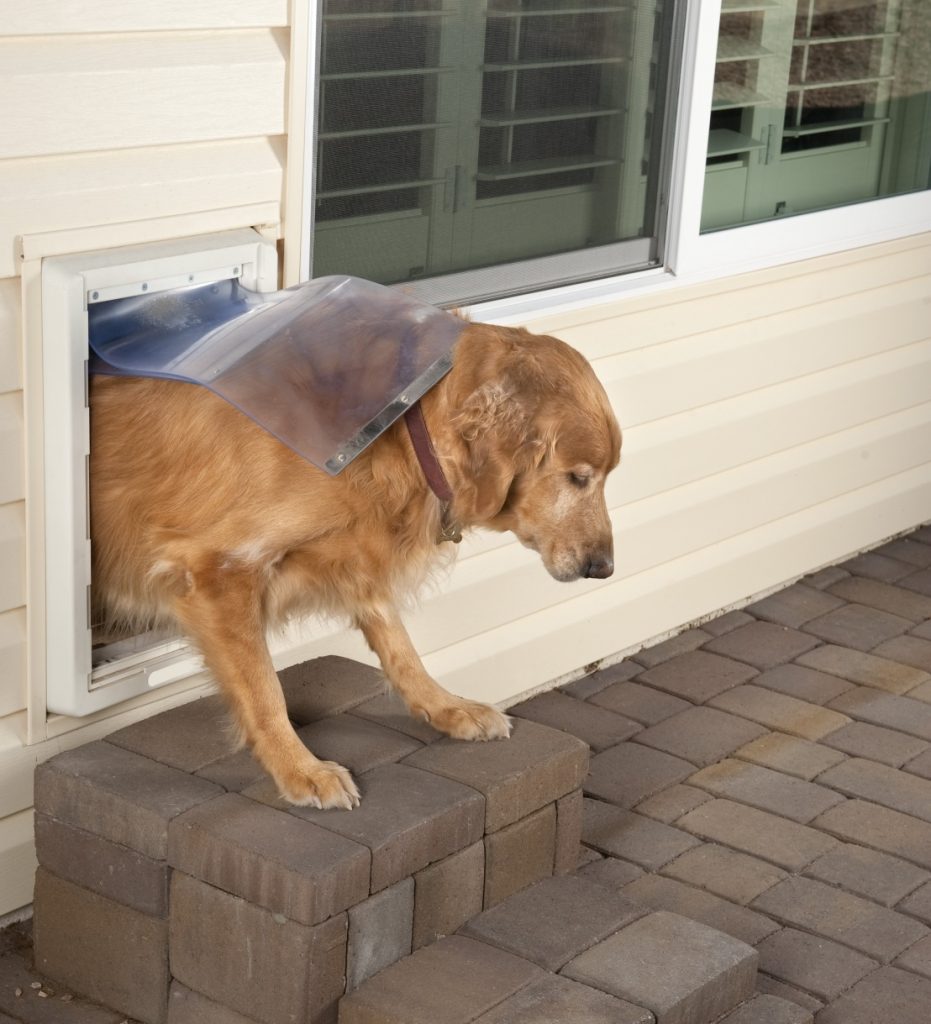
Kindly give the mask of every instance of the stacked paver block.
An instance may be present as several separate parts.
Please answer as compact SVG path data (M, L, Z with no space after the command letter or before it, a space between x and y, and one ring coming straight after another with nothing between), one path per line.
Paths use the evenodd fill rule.
M454 742L407 718L401 706L385 697L380 673L343 659L325 658L281 674L290 713L300 734L318 755L350 766L362 790L362 806L351 813L287 806L246 752L232 753L222 705L213 697L186 705L49 760L36 773L36 831L39 862L35 899L35 962L41 973L147 1024L196 1021L321 1024L336 1020L339 998L394 962L426 947L529 884L574 869L579 858L583 783L589 750L581 740L536 722L517 720L511 740L479 744Z

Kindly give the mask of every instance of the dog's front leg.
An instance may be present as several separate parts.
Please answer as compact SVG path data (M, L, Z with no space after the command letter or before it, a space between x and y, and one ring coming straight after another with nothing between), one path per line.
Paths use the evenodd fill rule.
M508 737L510 733L510 720L494 707L452 695L433 680L425 669L396 610L392 608L369 609L357 617L357 623L371 649L375 652L390 683L403 699L412 715L423 718L439 731L456 738L468 740L485 740Z
M174 598L175 615L185 632L196 642L230 705L241 733L257 760L273 779L283 797L292 803L323 808L351 808L359 805L359 793L348 771L337 763L318 760L301 742L289 722L284 697L267 648L261 604L261 580L257 570L241 569L221 564L186 573L184 592Z

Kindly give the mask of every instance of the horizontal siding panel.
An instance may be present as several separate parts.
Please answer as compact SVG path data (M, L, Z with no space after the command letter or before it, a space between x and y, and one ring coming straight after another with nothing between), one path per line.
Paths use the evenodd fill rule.
M25 502L15 502L7 505L0 505L0 612L18 608L25 605Z
M0 269L0 393L17 390L22 386L20 326L19 328L21 296L19 279L11 276L15 269L12 264L12 238L3 240L9 252L10 266L6 271ZM4 256L0 254L0 266L4 260Z
M71 36L0 39L0 93L4 128L0 144L0 159L282 134L285 126L287 33L279 29L201 33L159 33L148 35Z
M24 607L0 613L0 717L19 711L26 707L26 617Z
M156 3L134 3L123 0L29 0L28 4L19 0L0 0L0 25L5 36L33 35L147 31L177 29L236 28L270 26L284 26L288 24L288 0L160 0Z
M23 500L25 496L24 465L23 401L21 392L8 392L0 395L0 504Z
M929 326L926 282L920 279L822 304L814 310L791 310L748 325L740 325L600 361L596 365L623 426L633 426L868 356L928 338Z
M244 206L260 203L281 204L285 155L284 136L270 139L262 138L16 160L0 162L0 223L5 237L0 240L0 274L14 272L14 236L191 214L206 210Z

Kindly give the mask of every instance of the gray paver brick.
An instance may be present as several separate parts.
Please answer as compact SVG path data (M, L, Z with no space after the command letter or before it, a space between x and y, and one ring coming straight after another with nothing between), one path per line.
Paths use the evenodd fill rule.
M317 924L367 897L369 889L371 858L368 848L332 832L232 792L191 810L173 821L169 831L169 859L173 867L253 903L307 925Z
M927 621L909 631L911 635L926 639L931 639L931 621Z
M918 623L931 616L931 599L915 592L880 581L854 577L834 584L829 591L849 602L853 602L909 619L914 623Z
M617 663L600 669L590 674L559 687L560 691L581 700L586 700L612 685L632 678L642 672L642 666L631 660L626 659Z
M931 641L909 635L905 635L885 641L874 649L874 654L900 664L911 666L927 673L931 673Z
M414 906L414 879L408 877L351 908L348 912L348 941L346 971L346 990L352 991L368 978L411 953Z
M728 759L703 769L688 780L690 784L707 790L716 796L734 800L787 818L805 825L830 807L842 802L843 798L825 786L809 782L754 764L732 759Z
M719 636L729 632L753 621L753 617L743 610L732 610L702 623L702 630L714 636Z
M168 984L168 922L148 916L57 877L40 868L37 873L34 902L35 924L35 963L38 971L105 1005L147 1024L160 1024L165 1016Z
M931 567L931 547L927 544L913 538L903 537L886 544L876 550L880 554L923 568Z
M485 810L481 796L464 785L405 764L388 764L374 770L359 778L363 799L360 807L350 811L324 811L306 807L291 807L288 812L371 849L371 891L376 892L424 867L469 845L481 837Z
M476 1020L474 1024L653 1024L653 1015L647 1010L589 987L559 976L548 976L531 983Z
M553 871L557 875L569 874L574 871L577 865L580 851L583 803L583 795L581 789L556 801L556 830Z
M689 629L675 635L667 640L641 650L632 656L632 660L637 661L646 668L652 668L680 654L697 649L712 638L712 634L700 629Z
M758 618L795 629L813 618L826 613L843 604L842 600L822 591L798 582L748 606L747 611Z
M824 1001L831 1001L879 966L878 962L845 946L820 936L810 934L791 928L785 928L764 939L758 946L761 970L795 986L813 993Z
M875 1024L889 1020L889 1008L895 1007L894 1024L926 1024L928 1017L928 1007L931 1003L931 981L920 976L894 967L884 967L867 976L818 1015L817 1024Z
M579 874L610 888L621 889L644 874L643 869L631 863L610 856L601 858L579 868Z
M889 583L895 582L916 569L913 565L875 552L866 552L849 560L843 564L852 574Z
M852 688L854 684L848 680L798 664L792 663L765 671L754 679L754 685L774 690L789 696L812 703L823 705L842 693ZM825 649L818 647L817 651Z
M778 929L778 925L765 916L746 907L737 905L707 891L701 890L671 878L647 874L634 881L624 889L624 893L634 900L659 911L668 911L698 922L748 944L753 946Z
M846 679L852 682L893 693L904 693L926 680L926 672L871 654L831 644L816 649L798 658L799 664Z
M813 1019L811 1013L791 1001L771 995L762 994L756 996L732 1013L721 1019L720 1024L811 1024Z
M214 761L194 773L199 777L211 782L230 792L239 792L267 778L266 774L248 749L242 749L221 759Z
M645 672L639 677L642 682L695 704L701 704L715 696L754 677L758 671L746 664L703 650L686 653Z
M640 724L608 710L574 698L557 691L550 691L523 702L509 709L509 714L536 722L571 734L585 742L596 752L629 738L642 728Z
M830 938L883 962L889 962L915 942L929 934L927 928L906 916L815 880L801 877L792 877L779 883L754 901L752 907L784 923Z
M340 1008L340 1024L467 1024L532 982L541 980L547 976L540 968L522 959L480 942L459 935L449 937L422 949L370 979L342 1001Z
M895 962L895 966L901 967L910 970L927 978L931 978L931 936L921 940L900 956Z
M914 566L910 566L911 574L901 579L899 585L904 588L920 593L926 596L931 596L931 569L921 569L914 572Z
M761 858L790 871L797 871L835 846L836 841L819 830L795 823L781 817L727 800L715 799L688 813L677 823L679 827L701 837Z
M748 664L760 670L765 670L790 661L818 644L817 640L807 634L773 622L755 621L706 644L704 650L719 654Z
M167 825L175 816L222 793L220 788L210 783L101 740L58 755L36 768L36 809L66 823L89 831L155 859L164 859L167 851Z
M766 729L747 720L708 706L692 707L641 732L635 737L635 741L684 759L697 766L709 765L733 752L737 748L764 734Z
M711 799L710 794L689 785L676 784L635 805L635 810L639 813L666 824L672 823L689 811Z
M845 759L845 755L839 751L827 748L822 744L777 732L770 732L736 751L734 757L809 781L822 772Z
M882 641L905 632L913 625L912 620L858 604L847 604L805 624L803 630L828 642L868 652Z
M485 837L484 907L491 907L527 886L553 874L555 854L556 816L555 805L551 804Z
M757 962L757 954L745 944L673 914L658 912L642 918L573 960L563 971L565 975L653 1010L658 1024L685 1024L692 1021L710 1022L752 994Z
M322 718L344 712L382 693L386 688L386 680L380 671L355 661L336 656L325 656L287 668L278 674L287 705L289 717L300 726Z
M252 1020L192 990L173 980L169 991L167 1024L255 1024Z
M893 856L853 844L845 844L837 847L805 868L805 874L880 903L888 907L893 906L918 887L929 878L928 872Z
M663 874L678 880L709 891L730 901L745 905L787 876L785 871L761 859L715 844L703 844L688 851L663 868Z
M523 957L550 971L557 971L575 956L643 915L646 910L620 894L586 877L547 878L509 898L466 924L461 933Z
M276 1024L288 1020L315 1021L333 1018L334 1005L344 990L347 946L347 915L343 913L313 927L299 924L176 871L172 878L170 934L172 975L182 984L231 1009L264 1024ZM217 942L217 936L238 937L237 941Z
M814 822L815 826L823 831L848 841L868 846L900 857L931 870L931 825L897 811L857 799L851 799L827 811Z
M485 845L480 841L416 873L414 877L415 889L413 928L413 949L416 950L445 936L451 934L482 911L484 895Z
M653 725L689 707L688 702L639 683L628 681L613 684L591 698L590 704L613 711L645 725Z
M631 861L649 870L656 870L696 844L697 840L687 833L643 816L597 800L585 800L583 823L583 840L585 844L607 854Z
M830 769L819 777L819 782L849 796L853 796L872 801L924 820L931 823L931 781L919 777L873 761L857 758L851 758L841 764Z
M408 736L424 744L428 744L443 738L443 734L436 730L422 719L412 716L399 696L391 691L379 695L353 707L347 714L363 718Z
M931 925L931 883L925 883L917 889L899 904L897 909L919 919Z
M931 705L905 696L892 695L864 686L848 692L830 702L830 707L855 719L890 728L931 742Z
M904 770L927 779L931 779L931 748L906 763L902 766Z
M684 779L694 772L694 766L689 762L643 745L626 741L592 758L590 773L583 787L586 793L630 809L646 798Z
M319 759L334 761L345 766L355 775L364 773L381 766L399 761L422 746L418 740L370 720L352 714L339 714L303 727L298 730L298 737Z
M821 1009L823 1005L822 1001L807 993L770 976L760 970L757 977L757 991L762 994L770 994L814 1013Z
M802 582L806 585L822 590L830 586L839 580L845 578L851 574L847 571L839 566L829 566L808 575L802 578Z
M901 732L864 722L853 722L826 737L821 742L827 746L853 756L865 758L898 768L930 748L927 742Z
M492 832L579 788L588 768L588 749L584 743L572 736L526 720L516 720L510 739L485 743L467 743L451 740L442 740L409 756L403 763L460 782L477 790L485 796L485 831Z
M749 719L772 730L799 736L804 739L817 740L848 723L849 719L835 710L829 709L753 685L742 685L715 698L710 702L712 706Z

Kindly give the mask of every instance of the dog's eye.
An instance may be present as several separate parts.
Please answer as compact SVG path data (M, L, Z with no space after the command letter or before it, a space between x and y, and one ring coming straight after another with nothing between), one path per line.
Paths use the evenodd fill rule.
M590 477L589 476L573 472L568 473L570 482L576 487L581 488L587 487L590 481Z

